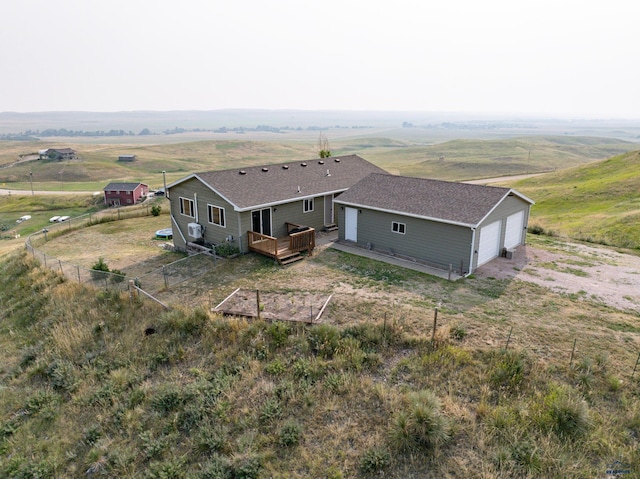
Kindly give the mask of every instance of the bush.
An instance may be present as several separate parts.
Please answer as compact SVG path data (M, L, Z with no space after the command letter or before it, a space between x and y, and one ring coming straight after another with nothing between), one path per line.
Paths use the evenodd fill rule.
M229 257L240 253L240 249L236 246L229 242L225 242L215 246L215 254L221 257Z
M426 390L410 393L406 399L408 404L406 410L399 411L392 422L390 438L393 445L400 450L409 451L421 448L427 449L446 442L450 439L450 420L441 412L441 403L433 392Z
M322 324L321 325L315 326L309 331L308 341L311 348L314 353L324 358L331 359L338 348L339 344L340 336L338 329L332 325Z
M117 269L114 269L109 272L113 275L111 275L111 281L115 283L120 283L124 281L127 274Z
M545 401L548 408L548 423L553 431L560 437L565 438L575 438L584 434L589 428L591 424L589 416L588 407L585 401L564 389L559 389L551 392L547 397Z
M98 261L92 266L91 271L91 275L92 279L97 280L104 278L104 273L108 273L110 271L108 266L104 260L101 256Z
M298 423L290 421L283 425L279 433L279 437L278 441L281 446L286 447L294 446L299 443L302 430L301 426Z
M539 225L531 225L527 228L527 232L531 234L538 235L543 235L545 232L543 227Z
M391 461L390 453L386 449L374 448L366 450L361 459L359 467L361 471L366 474L376 473L388 467Z
M523 381L525 374L525 359L523 355L519 353L511 351L504 351L498 358L494 364L490 376L490 381L493 386L498 389L510 390L514 390L518 389Z
M154 205L153 207L152 205L151 211L152 215L157 217L158 216L160 215L162 208L160 205Z

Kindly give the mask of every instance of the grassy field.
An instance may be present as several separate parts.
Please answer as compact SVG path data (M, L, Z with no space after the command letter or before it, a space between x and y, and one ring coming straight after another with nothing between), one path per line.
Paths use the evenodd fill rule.
M0 170L0 187L30 189L32 179L35 190L100 191L109 181L143 181L155 188L163 185L162 171L166 171L167 181L174 181L193 172L234 167L282 162L317 156L317 139L306 138L302 140L258 141L245 140L201 141L185 143L132 145L82 144L66 144L79 152L80 160L59 161L53 160L29 162ZM493 140L457 140L434 144L428 138L351 136L336 139L331 142L332 152L337 155L356 153L395 174L453 180L491 177L567 168L632 150L637 145L625 141L590 137L534 137ZM42 142L0 142L0 165L13 163L20 156L44 148ZM135 163L117 162L119 154L135 154L139 158Z
M583 298L553 293L527 282L469 278L455 283L332 250L326 250L294 268L280 268L267 259L251 255L224 262L214 273L176 288L186 306L166 313L147 302L130 301L128 295L87 290L35 265L24 255L14 254L0 264L0 299L5 306L0 325L0 475L4 477L75 477L88 473L113 477L190 478L236 478L371 477L382 473L389 478L448 477L473 478L540 477L603 477L609 464L620 459L631 471L639 471L640 401L637 380L631 378L640 343L637 315L618 311ZM334 294L323 325L310 326L250 321L213 316L193 300L211 295L216 302L237 287L291 290L310 287ZM431 326L435 306L440 307L436 342L431 344ZM109 225L125 233L129 227L123 222ZM156 334L144 335L150 326Z
M636 151L610 158L606 160L564 170L551 175L545 175L520 181L513 186L536 201L532 209L532 219L530 223L541 227L548 232L581 240L629 248L640 249L640 152Z

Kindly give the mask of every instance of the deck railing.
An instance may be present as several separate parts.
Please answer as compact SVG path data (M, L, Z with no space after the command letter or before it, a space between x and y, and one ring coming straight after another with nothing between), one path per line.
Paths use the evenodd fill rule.
M256 232L248 231L248 243L250 250L256 251L270 256L277 257L278 247L278 242L277 238L266 235Z
M278 259L295 253L299 253L305 251L312 251L315 247L315 229L308 227L304 229L305 227L292 223L285 223L288 236L283 238L277 238L248 230L248 241L249 249Z

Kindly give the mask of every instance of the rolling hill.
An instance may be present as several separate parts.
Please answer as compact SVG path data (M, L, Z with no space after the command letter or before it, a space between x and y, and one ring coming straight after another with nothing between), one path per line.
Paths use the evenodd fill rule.
M581 240L627 248L640 249L640 150L610 158L605 160L571 168L551 174L522 180L513 186L537 202L532 209L532 217L530 224L538 225L548 232Z

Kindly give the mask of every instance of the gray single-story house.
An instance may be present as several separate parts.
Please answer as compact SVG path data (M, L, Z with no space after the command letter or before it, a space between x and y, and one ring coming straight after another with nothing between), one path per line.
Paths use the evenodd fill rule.
M334 200L339 226L339 240L353 243L366 248L410 258L435 267L446 269L450 268L464 275L472 273L479 266L525 243L526 232L532 200L510 188L496 187L382 174L370 174Z
M194 173L167 186L167 193L170 203L174 246L180 250L186 250L189 243L207 243L215 245L230 241L243 252L248 252L252 245L266 244L274 238L287 237L291 232L291 224L316 229L335 227L337 222L333 207L333 199L371 173L388 174L383 170L354 154L327 158L260 166Z

